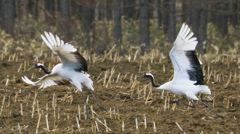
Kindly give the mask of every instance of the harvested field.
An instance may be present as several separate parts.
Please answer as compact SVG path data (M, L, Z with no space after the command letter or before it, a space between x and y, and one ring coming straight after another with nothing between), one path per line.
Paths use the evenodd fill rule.
M84 101L79 91L74 86L70 85L53 86L45 89L38 90L38 87L31 86L26 84L22 81L21 77L25 75L35 81L38 78L44 75L44 72L38 69L28 71L26 70L37 62L43 63L49 70L60 61L45 45L35 42L28 50L14 49L9 53L2 52L0 60L0 133L75 133L79 132L86 133L107 133L178 133L232 133L236 133L240 132L240 113L239 109L240 103L239 89L240 85L239 62L239 58L236 53L224 54L207 54L200 57L205 78L205 83L212 91L212 96L198 94L201 99L219 113L226 117L224 121L200 103L196 102L196 108L190 108L180 104L169 104L169 100L179 100L185 102L189 101L183 97L178 96L166 91L163 91L152 88L150 80L142 78L144 72L148 71L155 75L156 83L161 84L170 80L173 74L173 68L169 57L161 52L156 50L150 52L144 55L140 55L138 49L134 50L132 54L121 56L114 49L100 56L95 55L90 56L88 51L80 51L89 63L89 73L94 82L95 94L99 101L109 112L102 111L96 104L92 97L86 92L89 97L88 102L91 119L87 120L84 111Z

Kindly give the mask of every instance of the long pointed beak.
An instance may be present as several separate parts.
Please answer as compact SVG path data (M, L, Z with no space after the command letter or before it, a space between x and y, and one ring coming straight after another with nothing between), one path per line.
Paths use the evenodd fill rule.
M36 68L37 67L33 66L28 69L29 70Z

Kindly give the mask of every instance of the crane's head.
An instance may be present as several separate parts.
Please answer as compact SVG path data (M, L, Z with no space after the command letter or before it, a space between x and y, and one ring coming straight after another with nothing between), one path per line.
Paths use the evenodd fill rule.
M151 73L147 72L145 74L144 72L144 77L153 77L153 75Z
M45 66L41 63L36 63L35 65L28 69L29 70L36 68L40 68Z

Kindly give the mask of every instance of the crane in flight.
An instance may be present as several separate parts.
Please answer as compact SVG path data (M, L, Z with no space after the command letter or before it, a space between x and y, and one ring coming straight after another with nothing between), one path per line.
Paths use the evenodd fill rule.
M61 84L68 82L69 82L74 85L79 89L82 94L85 103L86 109L87 118L89 118L89 116L87 108L86 98L82 90L82 84L86 86L86 90L90 93L98 105L102 110L107 111L102 105L100 105L92 91L94 91L93 85L93 81L89 78L90 74L87 74L88 68L87 63L83 56L79 53L78 53L76 48L75 48L70 44L66 43L62 40L56 35L55 38L53 34L49 32L49 33L45 32L45 36L41 35L41 37L47 46L51 49L53 53L58 55L60 58L62 63L60 63L53 67L53 69L49 72L45 69L44 65L40 63L37 63L32 67L28 69L40 68L47 74L42 77L38 79L40 80L34 82L30 80L25 76L21 78L25 83L30 84L36 86L40 86L39 89Z
M177 95L183 95L187 97L193 105L189 105L179 101L172 101L169 103L180 103L186 105L190 107L195 108L195 106L192 100L195 100L200 102L208 108L218 116L222 118L222 119L225 118L210 107L205 103L198 99L196 95L199 93L207 94L211 95L211 90L203 83L204 79L203 72L201 66L201 62L197 57L195 52L195 48L198 42L197 41L196 37L192 37L194 32L190 32L190 28L185 24L183 24L177 37L171 50L169 55L171 59L173 65L174 71L174 75L172 80L162 85L156 85L154 81L154 77L151 73L147 72L143 76L146 77L150 78L153 86L157 89L170 91Z

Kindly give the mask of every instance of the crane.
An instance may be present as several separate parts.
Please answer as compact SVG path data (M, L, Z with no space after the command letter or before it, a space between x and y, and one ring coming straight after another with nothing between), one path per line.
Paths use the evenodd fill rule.
M154 76L150 73L148 72L144 73L144 77L150 78L151 80L152 85L157 89L163 90L167 90L177 95L183 95L187 97L193 105L189 105L179 101L172 101L169 103L178 103L186 105L190 107L195 108L195 106L192 100L195 100L200 102L212 111L217 115L223 119L224 117L215 111L205 103L198 99L196 95L199 93L207 94L211 95L211 91L208 86L204 85L203 81L204 81L203 71L202 70L201 66L201 62L197 57L195 52L195 48L198 42L197 41L196 37L192 37L194 32L190 32L190 28L185 24L183 24L177 37L171 50L169 55L171 59L173 65L174 71L174 75L172 80L161 85L160 86L155 84L154 80Z
M82 84L86 86L86 87L90 89L86 89L92 96L98 105L102 110L107 111L102 105L100 105L92 91L94 91L93 85L93 81L89 78L90 76L91 75L87 74L88 68L87 63L83 56L79 53L78 53L76 48L75 48L70 44L66 43L62 40L56 35L55 38L53 34L49 32L49 33L45 32L45 36L41 35L41 37L47 46L51 49L53 53L58 55L60 58L62 63L60 63L53 67L53 69L49 72L45 69L44 65L40 63L36 63L33 67L29 68L29 70L36 68L40 68L47 74L37 80L39 81L34 82L30 80L25 76L22 77L22 79L25 83L30 84L36 86L40 86L39 89L42 88L46 88L55 85L57 85L69 82L77 87L80 91L84 99L86 110L87 118L89 118L87 107L86 98L82 90Z

